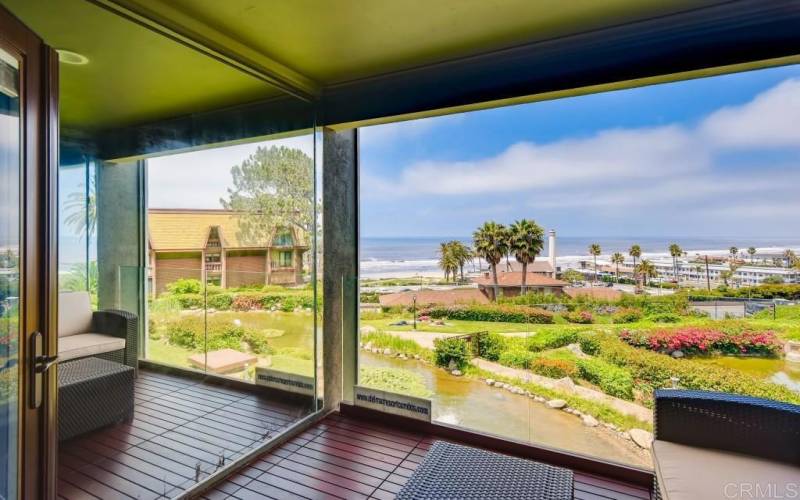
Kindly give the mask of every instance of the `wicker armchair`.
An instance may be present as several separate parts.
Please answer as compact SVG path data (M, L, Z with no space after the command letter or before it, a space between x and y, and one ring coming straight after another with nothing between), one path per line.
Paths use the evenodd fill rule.
M800 491L800 406L752 397L713 392L664 389L655 391L654 435L653 454L656 472L656 496L672 500L680 498L737 498L749 491L771 491L776 495Z
M92 311L89 294L85 292L69 292L59 294L59 357L61 362L90 357L95 357L117 362L138 369L138 319L136 315L126 311L114 310Z

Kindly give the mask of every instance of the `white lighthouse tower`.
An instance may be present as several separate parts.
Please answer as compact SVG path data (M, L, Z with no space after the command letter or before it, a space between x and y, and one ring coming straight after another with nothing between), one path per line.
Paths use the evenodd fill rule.
M549 230L548 245L548 259L553 271L552 272L552 277L556 278L557 269L556 266L556 233L554 229Z

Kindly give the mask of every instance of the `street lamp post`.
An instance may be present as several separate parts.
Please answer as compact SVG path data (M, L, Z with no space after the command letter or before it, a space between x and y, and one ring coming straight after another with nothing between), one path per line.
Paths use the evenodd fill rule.
M416 330L417 316L416 311L416 307L417 297L415 294L412 298L413 321L413 330Z

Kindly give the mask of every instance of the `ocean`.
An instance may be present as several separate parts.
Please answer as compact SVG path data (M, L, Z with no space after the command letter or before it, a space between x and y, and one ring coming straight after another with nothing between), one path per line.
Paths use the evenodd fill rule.
M800 250L800 238L776 237L716 237L712 238L680 237L591 237L557 236L556 244L558 265L562 266L590 259L588 248L591 243L600 243L602 253L599 259L606 260L613 252L621 252L629 259L627 252L632 244L640 244L645 258L661 258L669 255L667 246L677 242L690 256L694 253L714 255L727 255L731 246L736 246L744 253L749 246L756 247L761 254L778 254L788 247L796 251ZM471 246L473 240L469 237L399 237L385 238L363 237L360 243L360 273L362 277L373 277L442 276L438 264L438 254L439 244L444 241L457 240ZM547 241L545 247L540 259L547 259ZM476 262L474 266L470 265L465 271L478 271Z

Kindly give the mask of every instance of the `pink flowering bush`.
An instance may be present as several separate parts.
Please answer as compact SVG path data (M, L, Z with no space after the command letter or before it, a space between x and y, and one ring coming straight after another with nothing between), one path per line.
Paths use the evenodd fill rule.
M589 324L593 323L594 319L592 313L586 310L580 311L575 311L567 313L563 315L566 320L571 323L582 324Z
M725 331L716 328L706 327L687 326L673 329L661 329L650 331L623 330L620 334L620 339L631 345L661 352L670 352L679 350L687 354L707 354L713 352L721 352L725 354L752 354L764 356L776 356L780 351L781 345L773 331L757 331L735 328Z

